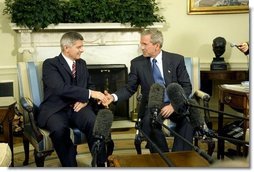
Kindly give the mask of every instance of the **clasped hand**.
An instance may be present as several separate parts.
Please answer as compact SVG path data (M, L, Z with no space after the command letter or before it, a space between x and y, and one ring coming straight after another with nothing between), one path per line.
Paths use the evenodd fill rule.
M107 108L108 108L109 104L113 102L114 100L113 94L112 96L108 91L106 91L105 89L104 94L100 92L96 92L98 93L98 104L101 104ZM161 117L168 118L174 111L174 109L172 105L170 104L165 106L161 109L160 114L163 116Z
M107 108L108 108L109 104L112 102L113 102L114 99L112 95L105 90L104 93L97 91L92 91L91 93L91 97L98 100L98 104L101 104Z

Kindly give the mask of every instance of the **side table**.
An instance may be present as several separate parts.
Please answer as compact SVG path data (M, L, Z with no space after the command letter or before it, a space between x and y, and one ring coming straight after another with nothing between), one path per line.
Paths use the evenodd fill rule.
M245 138L247 128L249 128L249 95L250 97L249 89L246 89L242 88L240 84L234 84L230 85L224 84L225 85L220 85L218 86L219 90L219 110L223 112L224 110L224 105L227 105L234 109L241 110L243 113L243 117L245 118L240 117L239 119L244 119L243 132L243 137ZM224 159L224 143L225 141L221 139L218 139L218 145L217 158L220 159ZM218 115L218 133L219 135L223 135L223 131L222 131L224 123L223 122L224 115L220 112ZM243 146L243 154L247 156L248 149L246 146ZM240 151L240 146L239 148L238 148Z
M14 166L14 162L13 145L13 138L12 123L15 113L15 106L16 102L14 99L10 100L11 99L6 99L0 98L0 125L2 126L2 130L0 134L0 142L7 142L10 148L12 153L11 152L12 160L11 165L12 167Z

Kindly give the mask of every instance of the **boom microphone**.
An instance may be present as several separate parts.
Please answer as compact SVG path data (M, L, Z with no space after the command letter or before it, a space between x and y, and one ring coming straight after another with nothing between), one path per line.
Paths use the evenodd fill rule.
M199 109L198 108L190 107L189 108L189 114L190 122L192 126L194 129L198 129L202 128L205 123L204 117L201 114ZM189 103L192 104L198 104L196 100L192 99L189 99Z
M106 141L110 140L109 135L110 137L110 129L112 125L113 120L113 116L112 111L111 111L108 109L103 109L99 111L96 117L96 118L93 130L93 135L95 138L99 138L104 140Z
M177 83L172 83L170 84L169 84L166 90L169 98L171 101L171 105L173 106L174 110L177 114L185 114L188 110L187 101L187 97L186 99L185 93L182 87Z
M160 111L163 106L164 92L164 87L161 85L157 83L154 83L151 87L149 92L148 107L148 108L150 111L152 119L152 124L154 124L155 120L156 120L158 115L159 115Z
M184 92L183 88L177 83L171 83L167 88L167 92L169 97L171 101L171 103L176 113L181 114L187 115L189 118L190 123L193 128L196 132L202 129L205 124L206 126L204 118L201 114L199 109L192 106L188 106L191 105L189 104L198 106L198 104L196 100L192 99L187 99Z
M186 97L183 89L179 84L175 83L170 83L172 84L169 84L166 90L169 98L170 98L171 102L172 105L176 113L186 113L189 109L189 107L193 107L206 110L217 113L229 116L240 119L249 120L249 118L245 117L243 117L235 115L228 113L227 113L223 111L214 110L209 108L200 106L196 104L191 104L187 98Z
M103 153L105 150L105 142L109 142L110 140L110 129L112 125L113 119L113 115L111 111L107 109L103 109L99 111L96 117L96 118L93 130L93 135L95 139L97 139L93 145L91 153L93 158L92 161L92 167L96 167L98 162L97 161L97 157L99 153Z
M230 138L217 135L211 130L207 127L203 117L198 109L203 109L218 113L221 113L230 116L247 120L249 120L249 119L245 117L241 117L230 114L220 111L216 111L208 108L202 107L200 107L196 101L192 99L187 99L185 96L183 88L178 84L176 83L171 83L167 88L167 92L169 97L171 101L171 103L174 109L177 113L183 113L187 114L188 110L189 111L188 115L192 126L196 132L196 134L200 134L204 136L221 139L231 141L236 143L249 144L246 142L235 139Z

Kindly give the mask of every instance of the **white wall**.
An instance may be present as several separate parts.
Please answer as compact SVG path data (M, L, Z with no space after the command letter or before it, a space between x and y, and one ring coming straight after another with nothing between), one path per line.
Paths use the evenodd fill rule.
M192 56L199 57L201 63L204 64L200 67L204 67L205 63L210 64L214 55L212 49L212 40L218 36L224 37L228 41L226 51L223 56L227 62L232 63L247 63L247 59L240 51L235 48L232 49L230 46L230 42L239 43L243 41L249 41L249 13L239 14L223 14L201 15L187 15L187 0L179 0L175 1L163 0L159 0L160 4L160 7L164 7L161 11L163 16L165 16L167 23L167 28L163 29L164 33L165 42L164 49L180 53L186 56ZM238 67L239 65L233 66ZM246 65L242 65L246 67Z

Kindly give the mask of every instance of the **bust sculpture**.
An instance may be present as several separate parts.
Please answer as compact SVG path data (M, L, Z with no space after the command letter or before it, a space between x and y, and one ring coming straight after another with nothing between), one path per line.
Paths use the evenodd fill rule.
M213 49L214 55L215 53L215 59L214 57L211 66L210 64L210 69L213 70L227 70L227 64L225 62L223 57L220 57L224 54L226 47L226 42L225 38L221 37L216 37L213 41L212 47Z
M215 55L216 58L220 58L222 54L223 55L224 54L226 45L226 40L222 37L216 37L213 41L212 48L213 46L213 51Z

